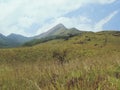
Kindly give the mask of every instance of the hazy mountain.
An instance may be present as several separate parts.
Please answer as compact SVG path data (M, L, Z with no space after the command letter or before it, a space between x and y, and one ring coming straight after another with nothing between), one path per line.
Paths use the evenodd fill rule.
M33 39L41 39L42 37L43 40L41 41L52 40L50 39L60 38L64 38L62 37L67 38L63 36L67 36L76 34L81 33L80 31L75 28L67 29L63 24L59 24L57 25L46 32L41 34L37 36L31 37L27 37L17 34L15 34L13 33L7 36L5 36L1 34L0 35L0 47L16 47L21 45L32 40ZM43 39L44 37L45 39Z
M59 24L57 25L46 32L34 37L34 40L28 42L23 45L26 46L30 46L45 42L56 39L61 39L68 40L69 38L79 34L83 32L78 30L79 29L74 28L68 29L62 24Z
M5 36L1 34L0 35L0 46L1 48L8 47L17 47L28 41L30 41L32 38L25 37L21 35L15 34L11 34L7 36Z
M0 47L7 46L8 42L8 38L1 34L0 35Z
M0 47L12 47L13 45L13 47L17 45L18 43L12 40L5 36L1 34L0 35Z
M14 41L15 41L20 44L22 44L32 39L31 37L27 37L17 34L11 33L13 34L11 34L6 37Z
M61 36L69 34L75 34L80 33L80 31L74 28L70 29L67 29L63 24L59 24L57 25L46 32L34 37L34 38L38 39L52 36Z
M57 25L46 32L41 34L37 36L34 37L39 39L40 38L51 36L56 35L57 35L61 32L65 31L67 29L64 25L60 24Z

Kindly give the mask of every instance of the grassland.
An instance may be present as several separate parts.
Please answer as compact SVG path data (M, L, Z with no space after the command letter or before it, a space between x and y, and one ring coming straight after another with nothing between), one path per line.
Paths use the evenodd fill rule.
M90 33L85 33L81 35L75 36L67 40L61 39L54 40L43 43L33 46L29 47L25 47L6 49L0 49L0 90L120 90L120 33L118 32L100 32L96 33L88 32Z

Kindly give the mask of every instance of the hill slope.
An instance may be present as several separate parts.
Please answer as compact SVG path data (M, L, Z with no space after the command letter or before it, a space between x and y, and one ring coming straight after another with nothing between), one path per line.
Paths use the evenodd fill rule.
M0 49L0 89L3 90L9 89L10 90L40 90L38 89L47 90L100 90L119 90L120 88L120 32L101 32L95 33L89 32L85 32L81 34L83 35L78 35L70 38L67 41L62 39L53 40L30 47L26 47L7 49Z

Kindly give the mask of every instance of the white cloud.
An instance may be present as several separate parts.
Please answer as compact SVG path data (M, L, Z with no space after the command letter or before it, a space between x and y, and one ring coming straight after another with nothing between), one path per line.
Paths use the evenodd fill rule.
M74 17L70 18L66 17L61 17L54 21L57 23L62 23L68 28L76 27L77 28L82 30L86 28L86 27L83 28L84 25L86 25L86 26L92 22L93 21L89 18L84 16L77 16L79 17Z
M29 28L29 26L31 26L35 21L35 20L29 17L23 17L18 20L18 25L21 27L25 28Z
M94 31L96 31L103 30L103 26L111 20L118 12L119 11L115 11L109 15L98 22L94 27Z
M72 1L68 0L0 0L0 24L1 30L0 28L0 33L6 34L13 33L17 33L26 35L31 34L32 36L32 33L26 33L26 29L23 28L28 28L34 23L44 24L43 25L46 27L42 27L40 28L38 32L41 32L45 31L47 29L46 26L47 26L51 25L47 23L43 23L48 19L51 18L55 18L53 19L58 21L54 21L56 22L60 21L64 23L70 23L65 26L74 26L72 25L79 27L78 25L81 25L81 27L85 27L86 20L87 22L91 19L87 20L89 19L85 17L80 18L82 17L73 18L70 20L70 18L64 17L62 16L65 14L72 11L77 9L85 5L93 3L103 4L107 4L115 2L117 0L70 0ZM68 21L72 21L75 23L71 23ZM80 20L81 22L77 21ZM17 28L12 28L15 27ZM76 20L77 19L79 20ZM41 28L41 31L40 30Z
M109 4L115 2L117 0L98 0L99 3L104 4Z
M66 17L62 17L54 19L51 23L44 24L44 26L38 30L38 33L37 31L36 35L40 33L42 32L40 31L44 31L45 32L53 27L58 24L61 23L67 27L67 28L71 28L75 27L81 30L91 30L92 26L92 24L91 26L92 20L90 18L83 16L79 16L77 17L71 17L73 18Z
M0 3L0 21L4 20L3 21L6 19L4 18L10 17L8 16L15 12L18 7L22 4L22 2L17 0L16 1L12 0L10 1L12 2L4 3Z
M74 17L70 18L66 17L61 17L54 20L50 23L43 24L45 25L37 31L39 32L36 33L36 35L40 33L42 33L42 31L45 32L50 29L56 25L60 23L64 24L67 28L71 28L75 27L80 30L87 31L94 31L94 32L103 30L104 25L110 21L118 12L119 11L116 11L112 12L112 13L101 20L99 21L95 24L93 22L90 18L83 16Z

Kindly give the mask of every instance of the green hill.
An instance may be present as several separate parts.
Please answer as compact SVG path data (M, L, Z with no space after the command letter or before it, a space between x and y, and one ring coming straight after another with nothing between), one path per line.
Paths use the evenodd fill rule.
M68 40L68 39L77 35L79 35L83 33L82 31L78 30L75 28L67 29L64 25L60 24L57 25L48 31L39 35L34 37L34 39L30 41L23 44L23 46L31 46L42 43L50 41L56 39L61 39Z
M3 90L57 90L119 90L120 88L120 32L118 31L102 31L104 32L99 32L95 33L91 32L84 32L81 34L71 37L67 40L61 39L56 39L52 40L29 47L25 47L5 49L0 49L0 89Z
M27 37L17 34L13 34L13 33L9 35L6 37L12 40L12 41L16 41L16 42L20 44L18 45L20 45L26 42L31 40L33 38L29 37Z
M36 36L30 37L26 37L21 35L15 34L14 33L7 36L5 36L1 34L0 37L0 48L16 47L18 47L24 44L25 45L32 46L30 45L38 44L42 42L45 42L50 40L63 38L69 38L67 37L71 36L81 33L81 31L80 31L75 28L67 29L64 25L60 24L57 25L46 32Z
M68 40L68 39L77 35L80 35L80 33L72 34L73 33L69 34L71 33L64 35L58 35L50 36L39 39L34 39L30 41L23 44L23 46L30 46L37 45L38 44L47 42L52 40L61 39Z
M0 35L0 48L8 47L12 47L13 45L13 47L17 45L18 45L18 43L12 40L1 34Z
M32 41L32 37L25 37L21 35L15 34L11 34L7 36L5 36L1 34L0 35L0 48L5 48L16 47L20 46L26 42L30 41L31 39Z

